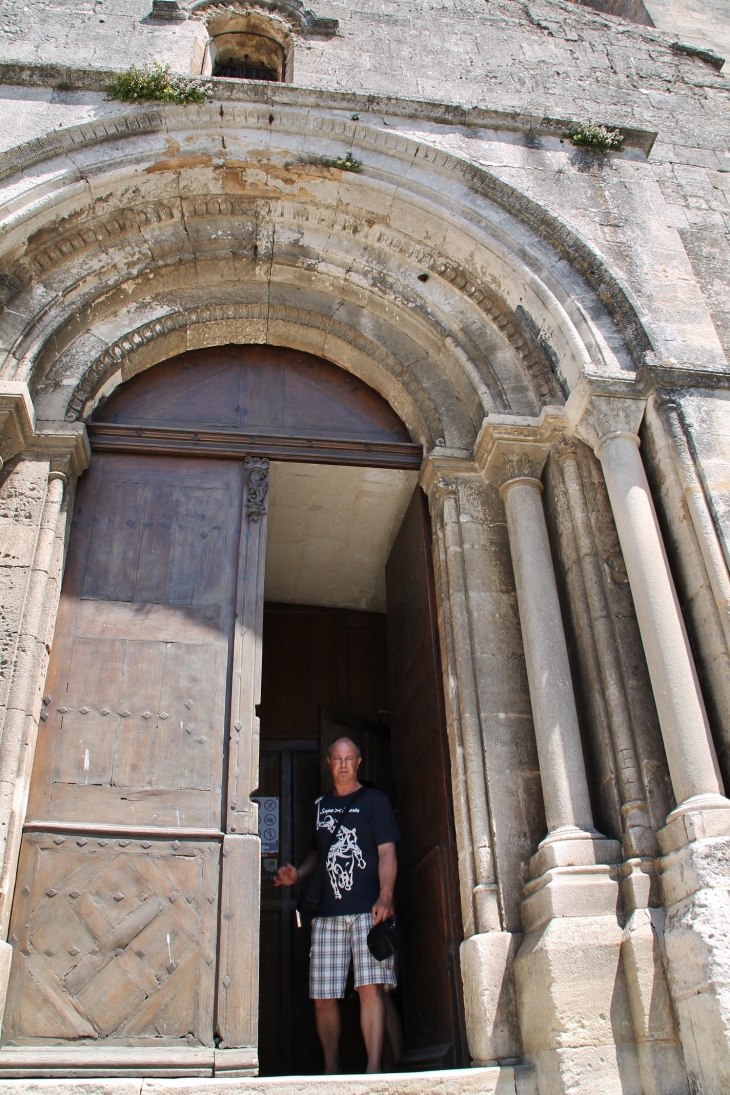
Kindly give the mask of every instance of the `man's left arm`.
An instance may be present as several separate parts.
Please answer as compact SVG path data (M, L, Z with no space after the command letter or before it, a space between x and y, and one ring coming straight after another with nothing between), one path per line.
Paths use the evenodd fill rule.
M372 909L374 924L390 918L394 915L393 904L393 897L397 871L396 845L393 841L378 845L378 870L380 889L379 897Z

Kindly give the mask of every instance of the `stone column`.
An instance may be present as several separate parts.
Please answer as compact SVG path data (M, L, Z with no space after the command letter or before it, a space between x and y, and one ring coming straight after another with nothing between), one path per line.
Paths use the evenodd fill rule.
M564 443L558 446L557 459L560 464L585 594L586 607L590 617L592 643L600 682L595 683L602 694L614 752L615 772L620 797L624 851L627 858L644 857L652 861L656 854L656 838L650 822L648 804L634 738L634 731L618 647L618 639L604 587L575 444Z
M579 591L573 582L573 592L580 604L570 608L583 613L581 642L591 651L583 682L584 694L593 689L597 715L603 720L615 754L612 777L619 795L624 861L621 867L622 912L628 919L624 925L622 956L644 1095L686 1095L688 1089L662 955L664 912L659 907L659 879L656 869L657 844L644 781L647 768L646 738L652 727L637 725L629 702L624 671L626 654L620 651L621 641L607 595L575 441L559 443L556 455L562 471L567 513L564 518L572 527L582 587ZM662 824L666 808L654 817L657 823ZM644 764L639 758L644 749Z
M458 700L460 734L464 760L464 772L468 803L468 817L471 840L474 884L472 892L474 928L477 933L499 929L500 921L497 899L481 732L470 629L467 588L464 567L457 488L455 480L439 477L436 487L437 514L441 517L439 532L443 535L446 574L448 581L450 627L456 680L458 684Z
M605 838L594 829L565 637L543 507L541 475L551 444L564 430L564 417L545 413L537 420L491 416L478 441L478 461L486 477L499 485L506 512L545 805L548 832L531 861L532 881L526 886L522 912L526 934L515 963L518 1008L526 1059L537 1066L541 1095L556 1095L585 1089L585 1076L590 1073L592 1090L619 1095L626 1089L621 1049L616 1054L617 1020L630 1026L628 1000L617 1000L622 934L616 915L619 893L616 865L622 856L619 843ZM631 1042L625 1047L629 1055L636 1052Z
M575 829L592 832L592 816L568 657L542 502L541 470L548 451L532 451L514 459L507 457L504 482L499 492L506 512L538 751L549 839L554 839L561 830Z
M639 450L638 431L645 402L625 398L593 397L578 427L601 461L629 578L646 655L677 804L658 836L662 852L661 873L667 918L665 935L670 985L678 1018L686 1065L693 1089L706 1094L730 1090L730 980L727 955L730 948L730 802L725 798L697 676Z

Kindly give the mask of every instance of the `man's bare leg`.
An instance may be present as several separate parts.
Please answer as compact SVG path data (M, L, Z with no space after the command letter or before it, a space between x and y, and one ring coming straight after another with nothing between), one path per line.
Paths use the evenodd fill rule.
M341 1023L339 1004L338 999L314 999L316 1026L324 1057L324 1074L337 1074L339 1070L339 1046Z
M367 1073L377 1073L381 1072L381 1066L384 1032L384 1006L382 985L374 984L361 986L357 989L360 1000L360 1016L361 1028L368 1058Z

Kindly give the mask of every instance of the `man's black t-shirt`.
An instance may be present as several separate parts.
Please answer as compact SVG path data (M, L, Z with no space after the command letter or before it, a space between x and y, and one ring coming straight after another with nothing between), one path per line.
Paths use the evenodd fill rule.
M333 845L327 851L343 810L347 812L357 792L340 797L330 792L317 799L315 805L315 836L319 859L319 866L323 871L323 895L317 915L325 917L347 915L369 912L379 896L378 846L400 840L390 801L386 795L373 788L367 788L346 816Z

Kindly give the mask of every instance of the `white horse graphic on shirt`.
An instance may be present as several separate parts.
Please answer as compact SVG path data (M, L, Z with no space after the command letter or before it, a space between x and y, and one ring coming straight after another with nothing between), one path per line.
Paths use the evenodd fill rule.
M356 828L348 829L343 825L340 829L337 840L331 847L327 856L326 867L336 900L342 900L342 891L351 891L353 883L355 863L360 870L366 868L366 862L356 840Z

